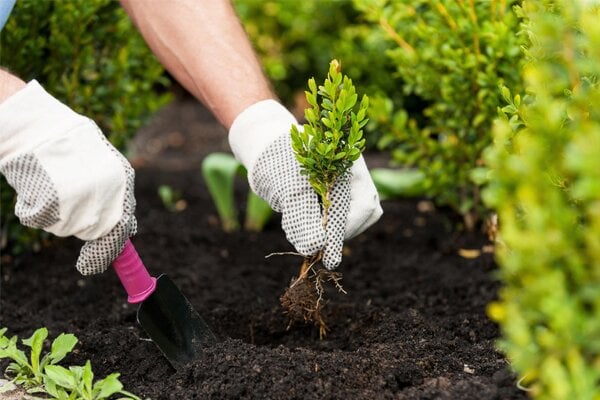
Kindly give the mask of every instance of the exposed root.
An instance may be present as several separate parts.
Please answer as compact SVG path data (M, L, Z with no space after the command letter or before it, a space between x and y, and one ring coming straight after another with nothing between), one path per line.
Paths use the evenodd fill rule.
M292 278L291 283L284 293L279 299L290 319L288 329L296 322L313 323L319 328L319 333L320 339L325 339L328 329L323 313L323 309L326 303L325 298L325 292L324 283L331 282L341 293L347 294L341 284L341 274L337 272L332 272L322 268L317 270L316 266L322 255L318 254L311 258L305 258L300 270L299 276Z

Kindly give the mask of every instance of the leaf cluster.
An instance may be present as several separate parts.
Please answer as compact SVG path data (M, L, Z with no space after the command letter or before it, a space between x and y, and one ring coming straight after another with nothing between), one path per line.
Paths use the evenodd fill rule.
M113 373L102 379L94 382L94 376L89 359L84 366L70 366L68 369L58 365L51 365L46 367L44 380L47 393L60 400L99 400L108 399L114 395L121 395L118 400L134 399L139 400L139 397L123 390L123 384L118 380L120 373Z
M17 346L18 337L16 336L9 338L4 335L8 328L0 329L0 359L7 358L12 360L6 370L7 375L16 383L25 387L29 388L42 385L43 381L44 371L47 366L53 365L59 362L73 349L77 342L75 335L62 333L53 342L50 351L42 356L43 345L48 335L47 328L41 328L36 330L30 338L22 340L22 344L30 348L30 353L29 357L21 350Z
M11 360L5 371L6 376L16 384L24 387L30 393L44 393L62 400L100 400L107 399L116 394L124 395L121 399L139 399L138 397L123 390L123 386L118 379L119 373L114 373L101 380L94 382L94 377L89 360L82 366L70 366L68 369L58 365L74 348L78 340L73 334L62 333L52 341L50 351L43 353L44 343L48 336L48 330L44 328L37 329L30 338L21 340L22 344L30 349L28 355L17 346L18 340L17 335L9 338L5 335L7 328L1 328L0 333L0 359L7 359Z
M365 147L365 140L363 136L363 129L368 121L366 114L368 107L368 98L365 94L358 104L358 95L351 79L341 73L340 63L334 59L330 64L329 73L323 84L318 86L312 77L308 82L309 90L305 92L309 106L305 111L306 123L301 130L295 125L291 127L292 147L297 159L301 165L301 173L307 176L309 181L322 200L326 209L329 205L328 194L338 178L344 174L349 173L350 167L360 156Z

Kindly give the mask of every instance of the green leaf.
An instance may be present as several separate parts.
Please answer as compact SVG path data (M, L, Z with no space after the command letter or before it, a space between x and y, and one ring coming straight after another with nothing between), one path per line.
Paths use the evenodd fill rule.
M478 185L483 185L488 182L489 182L490 178L490 172L489 168L482 167L478 167L471 170L469 175L470 175L471 180Z
M362 121L365 117L366 111L367 110L361 107L356 115L356 119L359 121Z
M331 129L333 128L333 125L330 119L323 117L322 119L321 117L321 122L327 127Z
M76 380L73 372L61 366L57 365L47 365L44 371L48 379L52 380L55 384L64 388L71 390L76 388Z
M504 106L501 110L505 113L509 114L513 114L517 112L517 110L515 106L511 104L511 105Z
M367 95L363 95L362 100L361 98L360 109L363 110L367 110L369 106L369 98Z
M51 347L51 351L49 355L50 360L51 364L55 364L62 360L67 354L71 352L79 340L73 334L69 334L61 333L53 342Z
M310 78L308 81L308 86L310 90L311 93L316 94L317 92L317 87L316 82L314 78Z
M44 327L36 330L31 337L22 341L24 345L31 347L31 355L30 353L31 365L33 371L36 376L39 372L40 357L44 341L48 335L48 330Z
M236 176L242 171L243 167L230 153L213 153L204 158L202 165L202 174L220 219L222 228L225 232L230 232L239 230L240 226L238 219L238 211L235 202L234 189ZM292 125L292 130L296 127Z
M247 198L246 213L244 223L244 230L249 231L258 232L262 231L267 222L268 222L273 214L273 211L268 203L249 189Z
M85 393L90 395L92 394L93 382L94 375L92 371L91 364L89 360L87 360L85 365L82 371L82 375L81 377Z
M394 199L408 197L422 196L425 190L424 186L425 176L421 171L410 169L373 168L370 172L377 191L382 199Z
M10 339L6 339L3 344L3 346L0 350L0 359L8 358L14 361L17 368L17 372L25 368L31 368L27 357L25 353L17 348L17 336L14 336Z
M352 94L354 95L349 96L346 100L343 111L347 111L353 108L357 101L358 97L358 95L356 94Z
M98 391L97 399L107 399L111 396L115 394L120 392L123 388L122 383L118 380L119 375L118 373L114 373L97 382L94 386L94 392Z
M65 391L57 386L57 385L54 381L47 379L45 379L45 384L44 386L48 394L49 394L55 398L59 399L63 399L68 398L68 396Z
M311 109L312 108L307 108L305 111L305 117L307 121L311 122L315 122L317 119L318 118L316 113L315 110Z
M510 102L511 100L511 96L509 88L505 86L502 86L501 88L501 92L502 96L506 102Z

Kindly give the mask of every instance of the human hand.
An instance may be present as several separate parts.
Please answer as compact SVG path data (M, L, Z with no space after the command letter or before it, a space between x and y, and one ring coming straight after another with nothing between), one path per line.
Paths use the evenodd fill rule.
M127 238L135 234L137 226L135 217L134 172L127 160L108 142L98 127L92 120L76 113L50 95L35 81L31 81L27 86L0 103L0 171L17 193L15 213L23 225L43 229L58 236L75 236L86 241L77 260L77 269L84 275L103 272L120 253Z
M363 158L359 158L352 167L349 176L338 178L331 195L331 204L326 228L323 227L321 206L317 195L305 176L300 173L300 166L292 150L290 130L292 124L297 124L295 118L282 106L273 100L266 100L255 104L244 111L236 118L230 130L229 137L230 145L235 156L248 170L248 180L253 191L268 202L275 211L282 213L282 227L288 240L299 252L307 257L323 250L323 263L327 269L335 269L341 261L343 241L361 233L378 220L382 213L378 195Z

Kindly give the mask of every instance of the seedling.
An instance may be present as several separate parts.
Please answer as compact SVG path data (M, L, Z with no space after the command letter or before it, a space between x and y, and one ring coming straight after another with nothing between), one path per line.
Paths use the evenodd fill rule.
M181 193L168 185L160 185L157 192L165 208L169 211L174 212L183 211L187 206L187 202L181 198Z
M227 232L236 231L240 229L240 224L238 218L238 213L235 202L234 189L236 176L248 174L246 170L231 154L217 152L209 155L203 160L202 167L202 171L204 179L217 210L221 223L222 229ZM246 210L244 224L244 229L248 231L253 231L257 232L262 230L271 217L273 213L268 203L262 199L252 191L248 190Z
M8 338L4 335L7 329L4 328L0 330L0 359L8 358L12 360L6 370L6 376L11 379L17 384L29 389L41 386L43 383L44 370L47 366L56 364L64 358L74 347L77 342L76 336L69 334L61 334L52 343L50 352L45 354L42 358L42 352L43 344L48 335L47 328L41 328L36 330L30 338L22 340L23 344L31 349L29 358L22 350L17 348L17 337Z
M71 352L78 341L76 337L72 334L61 333L52 343L50 351L42 356L44 342L48 336L48 330L44 328L37 329L30 338L22 340L22 344L31 349L29 356L17 347L18 337L9 338L5 336L7 329L3 327L0 331L0 359L8 359L12 360L6 369L5 374L13 383L25 389L29 393L36 393L53 396L53 398L67 400L75 399L80 400L102 400L116 394L122 395L121 399L128 399L141 400L136 396L123 390L123 386L118 379L119 374L114 373L94 383L91 365L88 360L85 366L72 366L68 368L57 365L67 354Z
M140 400L140 398L128 392L123 390L123 385L118 379L120 374L116 373L112 373L103 379L93 382L94 376L89 359L84 366L71 366L68 369L58 365L51 365L46 367L44 379L45 387L48 393L57 399L64 400L76 399L87 400L99 400L108 399L112 396L118 394L122 395L119 400L131 399Z
M328 75L323 85L317 86L314 77L308 81L309 90L305 92L309 106L305 111L306 123L301 131L295 125L291 127L292 144L293 150L301 166L301 173L307 177L311 185L318 195L322 206L322 225L327 227L332 190L339 178L349 174L351 166L360 156L365 147L363 128L368 121L366 114L368 106L368 97L364 95L359 104L357 94L351 79L341 73L341 65L336 59L330 62ZM327 332L327 326L322 311L324 304L324 284L330 281L343 293L340 273L330 271L318 266L323 256L322 251L315 255L304 259L298 277L293 278L290 285L280 299L290 318L290 324L295 321L314 322L319 328L320 337L324 338Z

